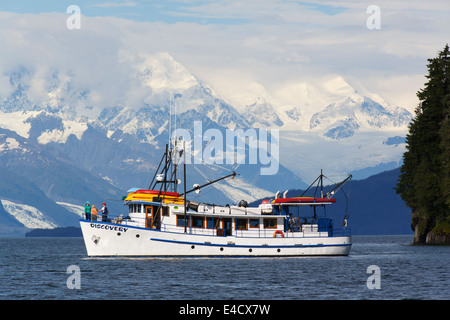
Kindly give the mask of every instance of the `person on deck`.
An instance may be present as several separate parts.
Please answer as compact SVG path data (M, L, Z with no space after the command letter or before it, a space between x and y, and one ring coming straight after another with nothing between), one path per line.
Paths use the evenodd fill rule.
M97 221L97 210L95 206L96 205L92 205L91 211L91 215L92 221Z
M106 203L102 203L102 207L103 206L101 210L99 211L102 211L102 222L107 222L108 208L107 210Z
M86 220L91 220L91 209L90 202L88 201L86 201L85 208L85 216Z

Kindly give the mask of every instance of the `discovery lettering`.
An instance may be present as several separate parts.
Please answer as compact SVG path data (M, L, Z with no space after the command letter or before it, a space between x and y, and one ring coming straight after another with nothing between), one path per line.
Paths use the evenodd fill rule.
M90 224L91 228L102 229L116 231L122 232L126 232L128 229L129 228L116 226L101 224L92 223Z

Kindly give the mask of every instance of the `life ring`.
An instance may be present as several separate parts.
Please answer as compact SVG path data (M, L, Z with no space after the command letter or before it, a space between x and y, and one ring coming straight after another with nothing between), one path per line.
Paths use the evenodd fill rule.
M274 232L273 237L284 237L284 233L282 231L278 230Z

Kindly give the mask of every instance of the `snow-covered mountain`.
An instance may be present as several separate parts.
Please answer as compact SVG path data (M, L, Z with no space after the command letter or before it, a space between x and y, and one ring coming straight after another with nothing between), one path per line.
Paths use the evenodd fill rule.
M298 100L297 105L283 104L273 99L271 103L261 97L257 97L255 103L245 106L243 113L253 127L278 128L282 130L295 130L312 133L336 140L349 138L359 131L394 130L402 130L406 128L412 117L409 111L401 107L390 105L378 96L372 94L366 96L355 89L341 77L338 76L326 82L321 88L310 84L299 85L297 95L303 99Z
M278 114L274 107L259 96L254 103L246 106L243 115L248 121L252 127L257 128L278 128L284 125L283 121L280 119Z
M12 66L9 71L0 70L3 77L9 78L9 87L0 98L0 165L12 175L22 176L44 194L49 201L66 203L61 212L72 212L66 206L81 205L87 200L120 199L129 187L147 187L161 156L169 135L175 128L183 128L193 134L195 125L201 121L202 130L214 129L225 134L226 129L279 129L280 165L277 175L261 176L260 169L264 164L222 164L228 170L237 169L241 176L206 189L198 196L200 200L215 199L216 203L235 202L244 199L250 202L288 188L302 188L323 169L327 172L342 173L400 160L404 144L389 144L390 138L404 136L411 114L403 108L391 106L379 99L361 95L339 76L319 87L301 85L297 87L303 97L295 104L284 104L275 99L268 101L260 97L243 109L236 109L167 53L147 54L119 53L117 62L124 78L110 79L110 72L97 72L89 82L78 70L52 68L51 61L38 66ZM199 184L225 174L213 169L201 169L191 164L188 180ZM19 195L4 191L0 198L7 201L6 211L23 207L37 205ZM70 224L73 219L56 222L48 217L48 226ZM0 181L8 190L8 181ZM211 141L202 141L204 147ZM116 203L117 211L123 209Z
M342 139L351 137L359 130L366 130L406 128L411 119L411 114L405 109L397 107L384 106L367 97L365 97L355 94L338 102L329 105L321 111L316 113L311 117L310 124L311 131L325 131L323 135L332 139Z

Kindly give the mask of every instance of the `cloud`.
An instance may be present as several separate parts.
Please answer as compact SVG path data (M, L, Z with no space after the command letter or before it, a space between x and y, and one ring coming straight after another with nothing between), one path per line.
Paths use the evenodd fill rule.
M117 8L130 7L134 7L138 4L136 2L128 1L126 2L111 2L97 3L89 5L90 7L107 8Z
M338 74L352 85L383 96L389 102L413 109L417 101L415 95L421 84L421 75L425 75L427 59L436 55L448 41L450 7L439 1L424 2L382 1L378 3L381 10L381 30L369 30L366 26L368 4L352 1L271 1L267 0L190 1L159 2L145 1L99 2L92 6L98 9L121 7L120 13L124 17L131 17L133 13L152 12L150 21L139 21L105 16L108 11L101 11L102 17L89 16L89 7L81 5L83 16L81 30L69 30L64 26L68 15L64 13L18 14L0 12L0 41L4 46L0 53L0 75L20 64L34 66L47 65L39 74L50 78L54 69L62 70L73 78L79 79L78 85L96 87L95 100L110 104L147 99L143 88L132 89L128 95L122 93L136 84L133 78L138 70L128 70L122 60L130 51L149 55L166 51L196 76L213 87L218 94L227 100L244 105L260 96L282 105L288 101L301 103L302 94L299 90L304 83L320 82ZM39 82L37 78L34 87L38 96ZM109 92L106 98L101 92ZM133 63L140 63L138 58Z
M128 24L121 19L100 19L83 17L81 30L68 30L65 25L65 20L69 15L52 13L38 15L26 14L18 15L14 14L0 20L0 38L2 43L6 43L5 49L0 51L0 73L4 76L14 72L25 78L28 86L24 89L35 105L42 105L63 104L74 107L73 103L84 100L79 97L84 93L85 97L84 104L89 105L119 106L128 104L127 95L129 90L138 83L136 76L132 71L124 67L119 58L121 50L124 50L121 27ZM69 93L76 95L70 97Z

